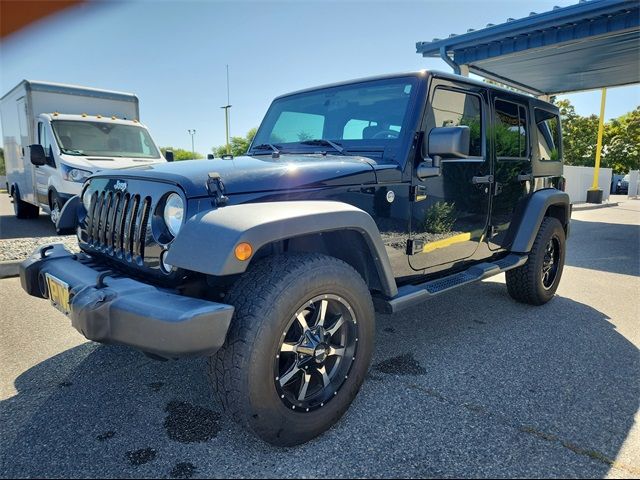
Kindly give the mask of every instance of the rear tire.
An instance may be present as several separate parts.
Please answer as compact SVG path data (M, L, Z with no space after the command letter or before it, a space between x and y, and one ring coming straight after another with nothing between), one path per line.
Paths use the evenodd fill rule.
M281 446L292 446L306 442L326 431L342 417L357 394L368 370L374 343L374 308L368 288L361 276L349 265L335 258L318 254L284 254L267 258L256 263L233 286L226 300L236 308L224 347L209 359L209 378L223 407L234 419L270 444ZM323 338L308 348L315 338Z
M19 192L16 187L12 193L14 213L18 219L29 219L38 218L39 214L39 207L23 201L20 198Z
M538 232L526 264L506 272L506 283L510 296L519 302L534 305L541 305L552 299L557 289L562 275L565 259L566 248L565 232L559 220L552 217L545 217Z

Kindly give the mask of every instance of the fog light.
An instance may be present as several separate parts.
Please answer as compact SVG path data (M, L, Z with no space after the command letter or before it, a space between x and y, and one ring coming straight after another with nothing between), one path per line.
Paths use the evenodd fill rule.
M168 253L168 250L164 250L161 254L160 261L161 259L161 266L163 270L165 273L169 273L173 270L173 266L170 264L166 262L166 257Z

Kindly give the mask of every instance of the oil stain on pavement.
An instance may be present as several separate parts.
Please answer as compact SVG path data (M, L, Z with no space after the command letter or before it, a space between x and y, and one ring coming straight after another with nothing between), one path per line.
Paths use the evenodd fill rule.
M205 408L185 402L175 400L168 403L165 410L168 414L163 425L170 439L183 443L204 442L216 437L221 429L220 424L220 414Z
M171 478L183 478L187 479L192 477L196 471L196 467L192 463L188 462L181 462L176 464L174 468L171 470L170 475Z
M402 355L388 359L379 363L374 367L376 371L387 374L398 375L422 375L426 374L426 369L419 364L411 354L407 353Z
M151 448L145 448L141 449L127 452L126 456L129 462L133 466L137 466L145 464L155 459L157 453L155 449Z
M116 433L117 432L111 431L107 431L101 434L96 437L98 441L105 441L114 437Z

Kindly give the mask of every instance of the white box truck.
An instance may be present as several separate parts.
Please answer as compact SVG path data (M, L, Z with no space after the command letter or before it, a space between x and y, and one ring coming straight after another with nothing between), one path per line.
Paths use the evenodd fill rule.
M55 224L65 202L74 195L80 194L84 179L96 171L166 161L145 126L140 123L138 98L133 94L45 82L24 80L0 99L0 117L2 128L7 178L7 189L13 200L15 214L19 218L33 218L38 216L40 207L50 216Z

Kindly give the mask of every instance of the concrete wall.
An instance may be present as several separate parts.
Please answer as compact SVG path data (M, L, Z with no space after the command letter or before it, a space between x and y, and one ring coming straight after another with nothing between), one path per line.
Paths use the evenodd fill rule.
M587 190L591 188L593 179L594 167L570 166L564 165L564 176L567 182L566 191L569 195L572 203L578 203L586 201ZM600 168L599 173L599 188L603 190L603 201L609 200L612 178L612 169L608 168Z

